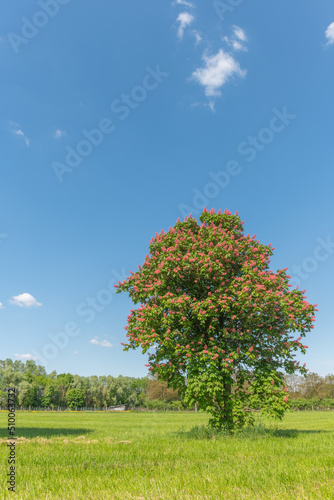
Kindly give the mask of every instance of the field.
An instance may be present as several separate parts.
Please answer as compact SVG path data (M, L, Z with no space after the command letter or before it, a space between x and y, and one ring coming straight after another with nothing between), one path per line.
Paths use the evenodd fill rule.
M239 499L265 500L270 499L334 499L334 412L288 412L282 422L273 424L272 421L259 419L255 431L247 430L234 436L205 433L204 428L209 418L203 413L48 413L16 413L18 443L16 449L16 494L6 491L6 475L9 471L7 441L7 412L0 414L1 498L35 499L39 500L110 499Z

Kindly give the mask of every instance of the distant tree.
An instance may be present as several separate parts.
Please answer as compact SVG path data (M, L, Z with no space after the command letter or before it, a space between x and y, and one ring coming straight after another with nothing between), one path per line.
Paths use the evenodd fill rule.
M21 372L15 370L14 364L13 362L11 363L7 363L4 369L3 370L3 382L6 388L11 387L18 387L19 383L23 380L23 376Z
M321 395L321 388L323 385L323 380L321 376L316 373L312 372L311 372L307 374L307 376L303 382L302 386L303 396L307 398L318 397L322 396Z
M158 379L158 374L156 374L147 380L147 396L149 400L153 400L157 399L162 400L168 402L175 401L179 401L182 399L179 395L177 390L172 390L174 389L168 386L167 381Z
M31 389L32 389L31 385L28 381L24 380L19 384L18 391L18 402L20 406L29 406L30 402L31 394Z
M54 383L50 382L45 388L41 403L43 407L52 407L57 405L59 396L58 393L56 385Z
M334 400L334 375L329 374L324 377L323 384L324 388L323 389L323 393L324 397L329 398L333 398Z
M4 382L3 371L3 364L2 366L3 361L0 360L0 407L5 405L6 404L7 394L7 389Z
M57 379L56 379L59 385L63 385L61 386L67 387L71 385L73 383L74 379L73 375L69 373L65 374L66 373L57 375Z
M144 405L147 398L147 391L148 377L142 377L144 378L133 379L131 383L131 389L135 395L136 397L136 401L135 405L138 406L142 406Z
M26 407L29 406L38 407L42 405L42 401L43 389L38 383L34 381L31 383L29 383L25 381L29 386L28 390L27 391L27 386L25 386L25 392L26 390L24 397L22 401L22 405ZM18 387L20 388L23 383ZM19 393L19 398L20 396L20 391Z
M79 408L83 407L84 403L84 395L82 391L83 390L71 388L67 392L66 397L66 401L68 405L71 409L73 409L77 407Z
M71 385L73 381L73 375L72 375L68 373L66 374L61 374L57 375L55 382L58 389L59 399L59 406L65 406L66 402L66 394Z
M206 208L200 217L200 225L192 216L152 238L148 254L142 267L118 285L117 293L127 291L134 303L142 305L128 315L128 342L123 350L135 349L141 346L144 354L152 346L156 347L156 353L149 356L149 370L182 394L186 404L196 404L211 414L210 425L232 429L253 421L252 410L260 407L267 414L281 418L288 407L284 371L289 374L296 372L306 374L306 369L292 358L299 349L304 354L308 348L300 341L313 326L315 307L307 302L302 291L289 289L288 276L285 269L274 272L269 270L270 256L274 253L271 244L265 246L243 232L243 224L237 214L208 212ZM289 334L299 332L297 340Z
M299 398L302 396L303 392L303 387L304 377L302 376L298 376L298 375L294 373L295 374L289 374L285 375L285 382L288 389L288 394L294 399Z
M48 373L48 378L53 379L51 380L55 380L57 376L57 372L55 370L53 371L49 374Z
M102 407L103 403L102 402L102 394L100 389L99 378L96 376L91 376L89 382L89 390L88 388L90 405L100 407Z

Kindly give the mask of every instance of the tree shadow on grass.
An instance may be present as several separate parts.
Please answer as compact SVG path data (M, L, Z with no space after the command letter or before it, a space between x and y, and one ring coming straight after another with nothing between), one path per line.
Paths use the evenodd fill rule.
M331 431L319 430L309 430L285 429L269 428L260 424L253 427L246 427L240 430L235 430L233 433L226 430L212 428L208 426L197 426L185 431L183 426L180 430L173 432L176 436L188 439L207 440L237 439L244 438L252 439L277 437L280 438L296 438L301 435L306 434L318 434L327 433Z
M29 438L42 437L46 438L57 437L65 437L70 436L77 437L75 436L85 435L92 432L92 429L80 428L50 428L32 427L22 428L16 427L15 437L22 437ZM9 438L11 437L6 429L0 428L0 438Z
M288 429L273 429L270 431L272 436L277 437L293 438L297 438L299 435L308 434L319 434L328 433L331 431L321 430L308 430Z

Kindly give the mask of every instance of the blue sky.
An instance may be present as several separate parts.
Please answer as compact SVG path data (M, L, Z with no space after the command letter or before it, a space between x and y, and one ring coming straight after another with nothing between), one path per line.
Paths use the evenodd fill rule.
M239 211L246 233L256 234L262 244L272 243L276 250L270 266L274 270L288 267L294 284L307 289L308 301L319 304L315 328L307 338L308 354L298 359L319 374L334 373L333 298L334 259L333 198L333 156L334 6L331 0L317 1L304 0L268 2L181 0L170 2L124 0L120 2L77 0L46 0L23 2L2 1L0 8L1 108L0 257L1 275L0 298L1 359L36 359L50 371L82 374L145 376L147 356L135 351L123 352L120 342L125 340L126 317L133 304L125 294L115 295L113 285L143 263L152 236L191 212L197 218L204 206Z

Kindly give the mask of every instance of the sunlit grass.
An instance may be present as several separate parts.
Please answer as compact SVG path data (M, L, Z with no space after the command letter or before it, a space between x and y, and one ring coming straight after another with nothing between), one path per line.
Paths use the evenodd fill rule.
M208 416L202 413L48 413L23 413L17 412L18 443L16 449L17 466L16 499L57 499L61 500L88 499L239 499L263 500L268 499L334 499L334 412L289 412L281 423L275 424L268 420L258 420L255 429L246 429L233 435L207 428ZM6 437L6 413L1 413L0 453L1 457L2 498L15 498L6 489L5 478L8 471Z

